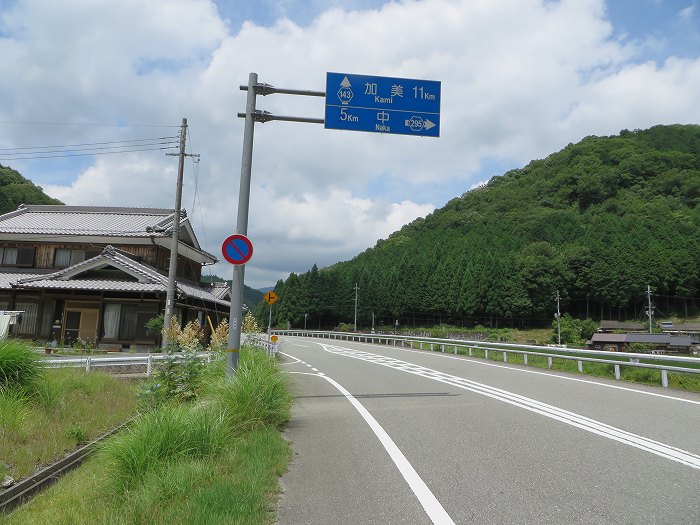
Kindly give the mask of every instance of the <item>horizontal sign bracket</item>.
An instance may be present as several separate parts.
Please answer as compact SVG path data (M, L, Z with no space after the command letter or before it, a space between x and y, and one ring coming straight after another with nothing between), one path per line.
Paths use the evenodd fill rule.
M285 94L306 96L325 97L326 95L325 91L302 90L279 88L273 86L265 83L258 83L253 86L255 93L261 95L266 96L272 94ZM240 89L244 91L248 90L248 85L240 85Z
M311 118L305 117L285 116L275 115L269 112L260 110L256 110L252 113L252 117L255 122L265 123L271 121L283 121L296 122L320 124L324 124L325 120L321 118ZM246 113L238 113L238 118L246 118Z

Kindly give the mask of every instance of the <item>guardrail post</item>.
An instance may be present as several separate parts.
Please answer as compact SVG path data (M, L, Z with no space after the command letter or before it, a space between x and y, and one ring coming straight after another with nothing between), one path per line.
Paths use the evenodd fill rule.
M484 358L487 359L488 359L488 349L484 349Z
M662 368L661 373L662 387L665 388L669 388L668 374L668 370Z
M468 353L469 357L472 357L472 347L469 347L468 349Z
M620 371L620 365L616 364L614 366L615 379L618 380L620 380L621 376Z
M579 373L583 373L583 363L580 359L577 363Z
M422 350L423 350L423 342L420 342L419 345L419 349Z
M503 359L504 363L507 363L508 362L508 358L507 353L505 350L503 353Z
M524 361L524 365L528 366L528 355L526 352L524 355L523 353Z
M454 355L457 355L458 351L457 349L457 345L454 345Z
M441 352L443 352L444 354L445 350L445 345L443 344L441 344Z
M151 377L152 375L153 361L153 357L150 353L148 356L147 363L147 369L146 374L147 372L147 377Z
M91 370L91 357L87 357L86 360L86 372L90 372Z
M548 358L548 368L550 369L552 368L553 360L552 362L552 358L550 355Z

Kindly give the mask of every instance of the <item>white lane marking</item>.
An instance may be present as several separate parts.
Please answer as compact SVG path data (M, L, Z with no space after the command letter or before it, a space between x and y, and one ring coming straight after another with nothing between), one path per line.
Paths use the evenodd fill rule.
M428 515L434 525L456 525L416 471L395 443L383 428L369 412L352 394L336 381L322 373L315 374L300 372L291 372L292 374L309 375L323 378L330 383L343 394L368 424L383 446ZM288 353L280 352L284 355Z
M320 372L319 371L317 368L313 368L312 366L312 371L316 372Z
M381 345L369 345L381 349L389 348L409 353L417 353L425 355L430 355L444 359L451 359L483 366L489 366L504 369L511 371L545 376L565 380L584 383L602 387L626 391L651 396L677 401L700 405L700 401L640 390L628 387L615 385L577 378L541 371L519 368L512 366L500 365L496 363L484 362L478 359L472 359L467 356L459 357L438 352L434 352L428 351Z
M328 376L320 375L339 390L357 410L373 431L395 464L433 523L437 525L455 525L453 521L416 471L391 438L376 420L358 400L348 391L344 387Z
M335 354L358 359L434 380L489 397L545 416L581 429L646 451L700 470L700 456L684 450L668 445L625 431L590 418L507 391L396 359L367 352L329 345L323 345L325 351Z
M294 362L290 363L283 363L283 365L288 365L293 364L304 363L301 360L291 355L281 352L284 355L292 359L294 359Z

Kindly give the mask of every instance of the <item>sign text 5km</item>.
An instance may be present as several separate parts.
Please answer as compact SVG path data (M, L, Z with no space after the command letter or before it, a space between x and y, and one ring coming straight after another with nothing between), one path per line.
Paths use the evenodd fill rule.
M326 82L326 97L325 128L348 130L439 137L441 83L436 81L357 75L328 72Z

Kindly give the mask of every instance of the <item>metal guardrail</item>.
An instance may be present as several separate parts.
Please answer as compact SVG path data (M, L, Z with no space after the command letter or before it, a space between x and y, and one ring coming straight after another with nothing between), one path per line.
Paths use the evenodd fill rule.
M112 357L96 355L90 355L75 357L47 358L41 361L45 368L85 368L86 372L99 368L114 367L145 366L148 378L152 376L154 364L174 358L176 361L183 360L187 357L178 353L172 355L162 354L150 354L146 356L132 356ZM208 364L212 359L212 353L207 352L198 354L197 357L201 359L205 359Z
M152 377L153 365L173 357L176 361L186 359L182 353L174 353L170 355L164 354L152 354L141 356L127 355L123 356L95 355L57 357L48 357L42 360L44 368L83 368L88 372L96 368L145 366L145 372L148 377ZM245 334L245 341L265 350L267 354L273 357L277 356L279 351L279 344L270 342L265 334ZM197 355L198 358L203 359L210 363L214 354L210 352L202 352ZM40 351L43 347L37 347L35 351Z
M268 355L272 357L276 357L279 352L279 343L272 342L267 339L267 335L263 334L254 334L246 334L245 338L245 342L252 345L257 346L265 350Z
M668 371L692 374L700 374L700 368L692 368L681 366L690 363L700 365L700 359L694 357L672 356L661 354L646 354L622 352L613 352L558 347L554 348L544 346L437 338L388 334L335 332L294 330L273 330L274 334L302 337L311 337L390 345L398 345L421 349L446 351L450 347L455 355L463 348L470 357L476 349L483 350L487 359L489 351L503 352L503 362L508 363L508 354L518 354L523 355L525 365L528 365L528 356L548 357L548 368L552 369L553 359L571 360L577 362L578 371L583 373L583 362L603 363L614 366L615 379L621 380L621 366L625 366L661 370L661 383L664 388L669 388ZM642 359L648 361L659 361L663 364L641 363Z

